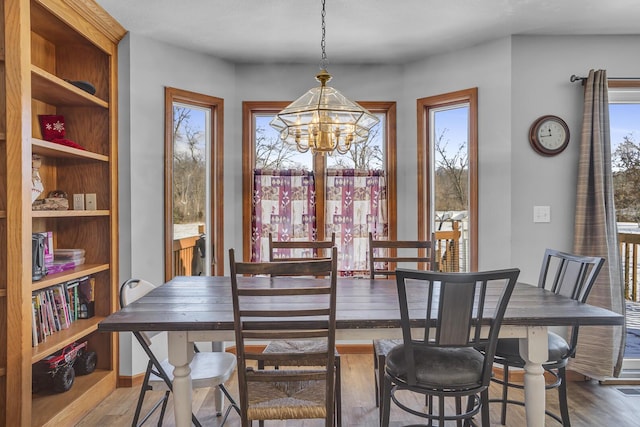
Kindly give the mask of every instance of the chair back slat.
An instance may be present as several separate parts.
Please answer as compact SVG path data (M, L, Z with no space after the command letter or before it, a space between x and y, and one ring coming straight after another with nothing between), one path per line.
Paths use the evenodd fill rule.
M318 414L325 418L328 426L333 418L335 385L335 336L337 268L337 249L333 246L328 258L307 259L303 261L278 259L272 262L251 263L247 262L236 262L233 248L229 250L236 345L241 411L245 420L257 419L318 418ZM323 396L322 407L294 404L297 399L288 399L267 410L266 401L276 396L265 396L259 405L255 404L255 395L265 389L255 386L255 382L281 384L289 382L297 384L290 387L302 387L305 383L318 381L322 383ZM312 342L311 348L304 352L263 352L260 343L282 341L282 348L290 348L286 345L297 341ZM313 369L293 370L289 368L255 370L248 362L270 362L266 366L279 366L283 362L290 366L292 361L299 361L299 365L315 366ZM252 276L269 276L269 279L257 279Z
M434 240L414 240L374 240L373 233L369 232L369 262L370 278L374 278L377 276L393 276L395 273L395 269L399 263L414 263L416 268L429 270L433 270L435 266L435 261Z
M451 286L447 286L441 289L441 294L439 310L442 314L439 318L438 336L436 341L443 346L465 346L468 344L470 331L472 323L473 305L475 294L475 283L460 283ZM468 325L468 327L460 327L464 325Z
M468 273L446 273L404 269L398 268L396 274L404 347L404 352L407 368L407 382L414 385L416 381L414 347L484 347L486 354L482 378L483 384L488 385L491 377L493 359L499 331L507 304L519 275L519 269L513 269ZM410 312L414 315L424 309L426 322L421 336L416 333L416 324L412 322ZM487 290L492 285L492 294L499 292L500 296L496 306L486 307Z
M604 257L576 255L552 249L546 249L544 255L539 278L538 286L569 298L585 303L601 269L605 261ZM571 357L575 354L577 343L579 327L569 327L568 341Z
M331 233L331 239L326 241L277 241L273 240L272 233L269 233L269 259L271 262L276 261L297 261L312 258L317 258L330 257L331 248L335 246L335 233Z

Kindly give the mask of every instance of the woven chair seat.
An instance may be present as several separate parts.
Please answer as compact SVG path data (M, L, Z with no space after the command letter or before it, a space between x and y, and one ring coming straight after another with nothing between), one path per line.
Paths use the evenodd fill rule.
M318 366L318 360L306 356L311 353L321 353L326 352L326 341L318 340L285 340L281 341L273 341L269 343L262 353L266 354L281 353L298 354L302 357L282 361L278 361L277 365L282 366ZM262 360L263 366L271 366L275 365L274 361ZM339 356L337 349L334 355ZM324 363L321 357L320 364Z
M403 343L403 339L376 339L373 341L374 351L376 355L386 355L395 347Z
M252 379L266 372L250 370L247 373L247 380L252 383L248 390L248 418L258 420L281 419L295 419L324 418L326 413L326 405L325 401L326 391L326 381L321 380L299 381L285 381L253 382ZM269 371L268 376L278 375L305 374L313 372L308 370L302 371L280 370L276 371Z

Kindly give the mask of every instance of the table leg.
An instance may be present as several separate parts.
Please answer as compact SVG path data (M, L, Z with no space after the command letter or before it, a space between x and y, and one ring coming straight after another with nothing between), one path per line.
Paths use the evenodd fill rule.
M520 354L526 363L524 369L524 395L527 425L529 427L541 427L545 425L545 387L544 370L541 365L547 360L548 354L548 348L547 327L527 327L527 338L520 338Z
M188 341L186 332L174 331L168 333L168 350L169 362L174 366L173 395L176 427L191 427L192 403L192 385L191 370L189 365L193 357L193 345Z
M219 387L214 387L214 399L216 414L222 414L224 410L224 395ZM211 343L212 345L212 351L224 352L224 342L215 341Z

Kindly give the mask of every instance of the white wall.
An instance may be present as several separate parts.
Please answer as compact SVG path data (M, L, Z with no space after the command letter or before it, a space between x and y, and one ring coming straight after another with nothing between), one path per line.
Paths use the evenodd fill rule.
M330 84L351 99L363 101L397 101L398 195L399 238L414 237L417 218L416 99L472 87L478 87L479 109L479 269L516 266L522 269L521 279L535 283L544 247L572 250L576 163L582 110L582 91L579 83L569 83L570 74L586 74L590 68L605 68L610 76L637 76L640 62L636 53L640 36L618 37L554 37L516 36L438 55L405 65L328 65L334 78ZM317 64L230 64L221 60L181 49L133 34L120 43L120 205L121 279L135 276L158 282L163 280L164 87L169 86L224 98L224 198L225 252L230 247L242 249L241 210L242 206L241 145L242 101L293 100L316 84ZM542 158L529 147L527 136L531 121L543 114L558 114L569 123L572 136L569 147L556 158ZM121 376L142 372L139 358L126 342L121 348ZM532 218L533 205L551 205L551 224L533 224Z
M479 269L511 267L510 220L511 176L510 153L510 140L511 114L509 98L510 88L510 38L505 38L466 49L434 56L406 66L404 88L399 116L398 127L403 128L410 143L406 151L398 152L398 158L405 161L403 167L410 171L404 178L403 186L407 189L404 204L407 208L407 221L403 221L406 235L417 225L417 183L415 177L416 164L417 128L416 99L474 87L478 87L478 154L479 208L478 235Z
M235 78L233 65L218 59L165 44L134 34L129 34L119 46L119 57L122 67L128 65L128 70L120 80L119 126L120 194L120 228L121 241L120 283L130 277L139 277L158 284L164 281L164 118L164 88L167 86L223 98L225 102L225 154L230 153L232 158L239 131L235 132L232 125L233 112L239 108L235 103ZM122 333L120 375L130 375L144 371L146 364L145 357L131 348L131 337ZM225 207L225 219L231 222L237 212L230 209L228 203ZM227 176L233 168L225 167L225 184L233 178ZM233 199L233 192L224 192ZM122 182L124 177L128 177L129 182ZM226 225L225 232L230 230Z
M576 178L583 110L583 88L580 83L572 83L568 80L573 73L585 77L590 69L606 69L609 77L636 77L640 68L640 59L637 54L640 36L591 36L573 37L517 36L512 39L511 108L511 160L512 164L511 187L511 262L522 269L521 278L532 283L537 282L538 270L545 247L550 247L561 250L572 251L573 247ZM546 114L553 114L562 117L569 125L571 137L567 150L555 157L542 157L531 149L528 140L529 127L536 118ZM533 205L551 206L551 222L533 224Z

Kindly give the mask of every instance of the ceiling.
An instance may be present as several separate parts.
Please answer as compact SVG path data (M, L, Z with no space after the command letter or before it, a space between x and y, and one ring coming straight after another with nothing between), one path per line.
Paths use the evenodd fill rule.
M542 35L604 35L639 34L640 1L635 0L326 0L326 52L329 63L403 63L438 53L473 45L486 41L515 34ZM284 62L288 63L321 61L321 0L144 0L96 0L99 4L130 32L181 47L240 63Z

